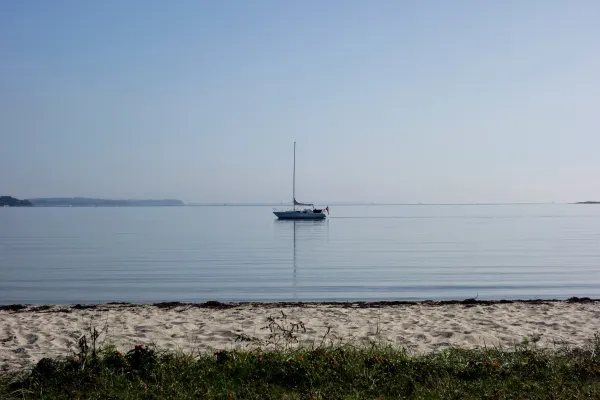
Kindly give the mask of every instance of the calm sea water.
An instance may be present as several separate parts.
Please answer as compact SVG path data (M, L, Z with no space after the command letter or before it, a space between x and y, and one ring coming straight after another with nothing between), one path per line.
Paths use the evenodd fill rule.
M79 208L0 208L0 303L89 303L113 301L147 302L170 301L279 301L461 299L478 296L484 299L511 298L564 298L572 296L600 297L600 205L533 205L483 206L383 206L333 207L329 220L316 222L276 220L269 207Z

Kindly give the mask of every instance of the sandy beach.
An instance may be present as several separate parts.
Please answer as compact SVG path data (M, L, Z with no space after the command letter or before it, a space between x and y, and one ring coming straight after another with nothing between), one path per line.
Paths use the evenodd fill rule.
M512 347L526 338L536 338L538 346L550 347L559 345L584 346L600 329L600 302L535 301L531 302L504 302L442 303L428 302L408 304L395 303L289 304L226 304L222 303L145 305L113 304L86 306L25 306L0 308L0 370L12 370L28 366L44 357L67 356L76 350L77 340L92 326L102 332L100 343L113 345L122 350L128 350L136 344L153 344L162 349L179 350L186 352L246 347L253 344L240 338L267 339L270 329L262 329L269 324L269 317L275 317L279 324L303 323L307 331L301 330L299 341L305 344L319 343L328 330L327 340L358 343L367 340L377 340L403 347L412 352L426 352L453 346L467 347L490 346Z

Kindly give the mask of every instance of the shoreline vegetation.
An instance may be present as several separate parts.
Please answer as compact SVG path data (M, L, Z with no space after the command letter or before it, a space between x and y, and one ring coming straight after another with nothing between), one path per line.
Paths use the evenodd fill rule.
M119 303L59 305L31 305L17 304L0 306L0 398L5 399L299 399L422 399L600 398L600 299L573 297L566 300L545 299L488 301L476 299L410 302L228 303L209 301L202 303L167 302L148 304ZM17 368L2 368L3 360L20 358L30 360ZM506 340L475 342L472 338L488 335L502 337L504 331ZM416 350L410 344L426 342L432 338L438 341ZM50 346L69 341L69 346L51 351ZM352 327L363 329L357 336Z
M399 398L422 399L440 398L457 399L502 399L517 398L540 399L584 399L600 397L600 341L595 337L585 349L562 348L550 350L536 348L534 340L525 340L510 350L490 348L473 350L456 348L413 357L401 349L372 342L362 347L321 343L313 347L301 348L283 346L273 351L259 347L245 350L218 350L213 353L187 354L181 352L163 351L152 346L138 345L124 353L110 347L96 348L97 331L93 331L79 341L79 350L69 357L41 359L30 371L0 375L0 398L5 399L297 399L394 399ZM274 334L281 333L292 344L295 339L293 327L274 327Z

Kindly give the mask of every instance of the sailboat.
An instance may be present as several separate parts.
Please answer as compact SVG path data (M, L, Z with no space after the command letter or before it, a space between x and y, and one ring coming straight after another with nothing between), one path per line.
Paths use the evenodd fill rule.
M329 214L329 208L321 209L316 209L313 204L298 202L295 197L295 180L296 170L295 166L296 162L296 142L294 142L294 156L293 179L293 210L277 211L272 212L280 219L297 220L301 219L304 220L319 220L327 218L323 211L327 211ZM311 207L312 208L296 209L297 206Z

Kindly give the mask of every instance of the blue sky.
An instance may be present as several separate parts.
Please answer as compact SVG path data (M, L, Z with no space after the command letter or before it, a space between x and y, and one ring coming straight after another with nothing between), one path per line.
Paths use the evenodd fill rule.
M83 196L117 198L180 198L186 201L278 201L291 199L292 142L297 140L297 198L302 201L460 202L563 201L600 199L600 23L600 3L593 1L474 1L318 0L296 1L190 1L113 0L97 1L0 1L0 193L20 197L55 196Z

